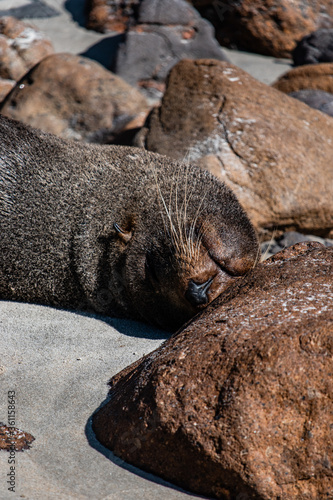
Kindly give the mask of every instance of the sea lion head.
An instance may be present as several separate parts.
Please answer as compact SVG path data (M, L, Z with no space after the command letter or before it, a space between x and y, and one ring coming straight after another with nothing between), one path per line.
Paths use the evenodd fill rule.
M248 272L255 264L258 258L258 243L256 234L246 214L230 189L206 171L183 164L172 164L174 170L166 172L154 171L154 182L145 188L150 197L150 204L145 203L146 208L137 209L139 200L132 203L121 220L114 221L114 254L118 256L113 262L113 282L117 281L117 287L122 288L122 303L140 318L164 329L174 331L211 302L238 278Z

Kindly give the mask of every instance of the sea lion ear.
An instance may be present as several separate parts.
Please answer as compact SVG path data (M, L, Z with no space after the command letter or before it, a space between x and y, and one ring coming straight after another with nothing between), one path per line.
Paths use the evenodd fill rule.
M132 231L127 231L123 229L116 223L114 223L113 226L116 231L117 232L119 237L124 243L128 243L130 240L132 236Z

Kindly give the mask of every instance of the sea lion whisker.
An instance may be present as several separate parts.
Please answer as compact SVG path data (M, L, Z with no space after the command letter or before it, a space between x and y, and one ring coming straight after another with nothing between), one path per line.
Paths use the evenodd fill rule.
M150 162L150 164L154 179L158 194L158 202L160 206L161 211L160 212L163 223L165 233L169 238L173 246L178 253L180 250L177 236L177 232L174 223L172 219L172 204L173 184L171 183L169 198L169 207L168 207L159 185L157 172L156 168L154 164ZM168 225L163 215L165 213L168 223Z
M194 245L193 236L192 238L190 232L186 231L187 219L187 208L192 195L192 193L190 193L189 199L187 198L188 178L188 173L190 166L188 162L186 163L185 172L185 192L183 204L183 216L184 232L186 236L187 240L187 247L189 251L189 257L190 261L192 260L194 252Z
M159 198L158 197L158 202L160 206L160 214L163 224L164 232L167 237L172 241L172 236L169 230L169 227L165 219L165 214Z
M202 205L207 193L206 193L201 200L201 201L198 207L190 228L189 237L190 240L192 245L192 256L196 259L198 255L198 251L197 250L198 245L197 242L194 246L195 236L194 238L195 232L195 230L200 211ZM190 202L192 197L195 192L197 183L197 177L194 177L194 181L192 187L192 193L191 191L188 201L188 205ZM200 245L201 241L201 239L199 243Z
M190 149L190 147L187 147L186 152L184 155L183 160L182 158L182 163L187 163L187 165L189 165Z
M277 232L276 230L273 230L273 232L270 240L266 250L265 251L263 255L261 255L261 250L259 245L259 248L257 250L257 254L256 259L254 263L253 268L260 262L262 262L266 259L270 249L273 244L274 240L275 240L275 236Z
M195 232L195 222L193 221L192 220L190 228L188 232L188 237L189 245L191 250L190 254L192 260L193 256L194 258L195 252L194 238Z
M199 217L201 208L205 199L207 195L207 191L202 197L202 198L196 211L196 213L194 219L191 224L191 239L193 240L194 238L195 230ZM197 260L199 253L199 249L201 242L203 234L202 234L201 238L197 238L197 241L195 247L195 257Z
M203 228L202 224L201 223L199 232L198 234L196 243L194 257L195 255L195 260L198 260L199 258L199 254L202 240L207 231L207 228ZM207 252L208 254L208 249Z
M166 227L166 234L170 236L171 242L173 246L178 253L180 253L180 247L178 235L172 219L172 214L168 209L164 201L164 207L166 211L167 219L169 223Z
M187 209L190 203L192 195L195 190L196 183L196 179L195 177L192 190L188 195L188 173L191 167L188 161L183 160L181 165L185 165L185 172L184 193L184 197L181 208L182 218L182 233L185 237L186 241L186 248L183 256L187 256L190 261L192 260L193 256L194 249L193 238L190 233L187 229L187 220L188 218L187 213Z
M179 239L179 243L182 248L184 256L187 252L187 246L185 241L186 237L186 233L184 239L184 235L185 231L184 217L180 218L180 212L183 213L183 210L179 207L178 202L178 191L179 181L181 170L181 165L177 173L175 192L175 207ZM182 225L182 220L183 222L183 228Z
M199 248L201 243L201 238L196 238L195 235L197 223L200 212L201 207L203 203L205 196L206 195L204 195L196 211L194 218L191 223L189 234L189 238L191 242L192 248L192 257L196 260L197 260L199 252ZM194 182L193 191L194 192L195 187L195 183Z
M156 170L155 165L151 164L154 178L158 194L158 201L161 207L161 216L166 234L170 236L171 241L176 250L179 252L179 245L177 239L177 232L175 228L172 220L171 209L171 199L169 202L169 208L168 208L161 190L159 184ZM162 214L165 213L169 224L166 224L165 219ZM172 186L171 184L170 197L172 194ZM168 225L170 229L170 233L168 230ZM161 205L162 202L162 207Z
M173 180L173 176L172 175L171 181L169 199L169 209L170 219L169 217L171 231L172 233L172 242L174 247L179 254L181 253L181 248L182 244L181 239L178 232L177 233L176 224L173 220L173 216L172 218L173 213L172 209L173 201L174 184ZM175 207L176 216L177 218L177 195L178 197L177 188L177 182L176 185L176 209Z

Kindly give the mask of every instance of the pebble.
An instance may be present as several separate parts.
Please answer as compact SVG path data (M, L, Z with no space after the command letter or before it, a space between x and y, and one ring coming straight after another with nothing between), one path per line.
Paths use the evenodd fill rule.
M301 233L294 231L283 233L280 237L261 243L261 248L262 260L266 260L266 259L288 247L300 242L309 241L316 241L322 243L326 247L333 246L333 239L326 238L322 238L314 235L305 235Z

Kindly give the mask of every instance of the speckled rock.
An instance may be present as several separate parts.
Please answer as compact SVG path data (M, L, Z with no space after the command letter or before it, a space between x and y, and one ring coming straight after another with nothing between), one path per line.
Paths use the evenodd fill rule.
M320 28L328 28L333 26L333 4L331 0L327 0L319 2L315 0L260 0L226 0L220 1L192 0L193 5L199 9L200 13L214 24L217 38L223 45L236 46L244 50L279 57L289 57L298 40L310 32Z
M127 368L111 379L110 400L93 417L93 428L100 442L126 461L150 471L197 493L226 500L243 498L261 500L321 500L333 496L332 374L333 370L333 251L316 242L299 244L267 260L223 294L181 331L169 339L158 349Z
M292 53L293 61L295 66L302 65L322 63L329 62L333 62L333 29L320 29L303 37L297 44Z
M331 118L280 92L256 80L245 72L228 63L211 60L183 60L174 67L169 74L167 88L160 107L152 110L145 126L136 137L135 144L176 159L187 159L208 169L231 187L261 234L276 228L285 228L325 235L333 228L333 201L332 194L333 172L331 165L333 150L333 132Z
M296 67L281 76L277 81L272 84L273 88L277 89L285 93L289 93L305 89L315 89L333 93L333 63L322 63L318 64L313 64Z
M54 52L51 41L35 27L31 24L26 23L9 16L0 17L0 51L1 55L0 62L0 77L6 79L15 80L19 80L27 71L44 58Z
M140 92L112 73L90 59L70 54L55 54L46 58L32 69L24 78L20 80L13 91L3 102L0 109L1 113L5 115L64 138L70 138L92 142L106 142L135 118L144 120L149 109L147 102Z
M0 450L13 451L22 451L26 449L29 449L31 444L35 439L32 435L17 428L16 427L8 426L0 422Z
M147 95L157 99L163 95L165 79L170 69L180 60L186 58L196 59L203 57L208 57L220 60L227 60L214 36L213 28L206 20L202 19L196 10L185 0L170 0L166 2L161 2L157 0L143 0L138 7L137 20L126 32L124 43L119 47L115 64L114 71L132 85L138 85Z

